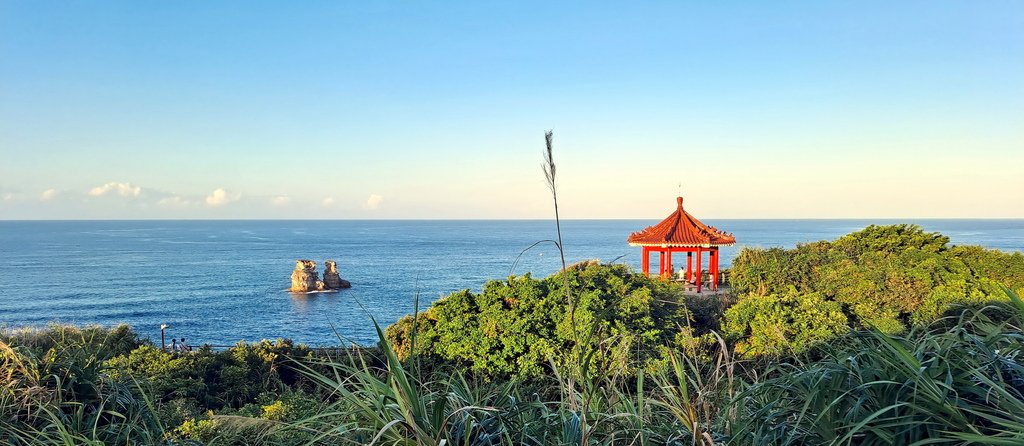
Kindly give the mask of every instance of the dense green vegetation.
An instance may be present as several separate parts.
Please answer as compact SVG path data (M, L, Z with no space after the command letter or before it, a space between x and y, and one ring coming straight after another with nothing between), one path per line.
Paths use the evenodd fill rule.
M927 233L915 225L868 226L836 240L803 244L789 250L779 248L742 250L730 268L730 282L740 301L725 313L724 332L736 344L737 352L749 356L804 351L815 343L837 336L851 329L873 329L888 333L901 333L914 326L933 322L954 306L977 305L1004 298L1003 285L1024 293L1024 255L974 247L951 247L947 237L937 233Z
M375 349L315 350L283 340L238 345L225 351L163 352L125 327L97 328L52 327L48 329L0 332L0 444L284 444L517 445L648 444L652 445L907 444L1024 444L1024 305L1012 290L1024 288L1024 257L973 247L950 247L947 238L909 226L870 227L832 242L818 242L791 249L744 250L731 268L735 297L686 296L675 284L634 273L624 266L586 262L541 280L525 275L487 283L481 292L459 291L379 332L381 341Z
M277 434L278 423L296 420L310 414L322 404L323 396L311 391L317 387L298 370L299 364L313 361L313 351L303 346L295 346L289 341L242 343L225 351L216 352L206 347L190 353L168 353L139 338L127 325L112 328L54 326L44 330L21 330L0 334L0 432L0 444L57 443L80 444L155 444L167 441L183 442L198 441L225 444L248 444L247 438L261 437L268 444L303 444L308 438L293 434ZM245 417L246 423L227 424L231 417Z
M774 367L768 379L751 384L736 400L737 417L731 427L736 442L742 444L922 444L926 439L932 444L1024 444L1024 342L1021 330L1023 303L1016 300L1017 315L1006 314L1003 307L968 310L941 323L917 327L905 335L897 336L875 331L843 336L836 345L820 349L822 358L810 363L782 364Z
M596 262L583 262L544 279L534 279L529 274L488 282L480 293L463 290L439 300L414 320L410 315L388 328L388 338L402 359L414 354L435 356L489 376L535 377L546 373L551 365L564 368L579 354L580 339L601 339L601 355L596 358L599 367L611 374L625 374L663 359L681 329L690 319L678 289L667 282L635 274L623 265L600 265ZM416 329L415 353L413 347L413 325ZM573 292L571 296L566 293L566 286Z

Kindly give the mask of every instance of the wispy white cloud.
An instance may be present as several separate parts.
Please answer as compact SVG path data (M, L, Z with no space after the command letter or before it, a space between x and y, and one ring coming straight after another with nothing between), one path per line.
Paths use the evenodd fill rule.
M287 196L277 196L275 197L274 197L270 200L272 205L279 206L285 206L291 203L291 198Z
M326 197L322 200L321 205L324 207L330 207L334 205L335 201L334 197Z
M380 195L376 194L370 194L363 206L364 209L373 210L378 209L383 202L384 201L384 197Z
M41 193L39 199L42 201L49 201L56 197L58 193L56 190L51 188Z
M161 206L174 207L186 207L192 205L192 201L191 201L180 196L171 196L160 199L157 204Z
M205 201L208 207L218 207L240 199L241 195L237 193L230 193L222 188L218 188L206 197Z
M114 182L110 182L103 185L92 188L88 193L88 195L98 197L106 195L109 193L114 192L123 197L127 197L136 198L140 196L142 192L142 188L128 183Z
M8 192L3 194L2 200L5 202L11 202L17 200L19 197L20 199L19 195L12 192Z

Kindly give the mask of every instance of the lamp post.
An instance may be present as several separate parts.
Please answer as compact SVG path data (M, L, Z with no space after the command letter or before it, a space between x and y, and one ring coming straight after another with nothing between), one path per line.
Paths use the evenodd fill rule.
M162 324L160 325L161 335L161 349L162 351L166 351L165 342L165 331L169 326L166 324Z

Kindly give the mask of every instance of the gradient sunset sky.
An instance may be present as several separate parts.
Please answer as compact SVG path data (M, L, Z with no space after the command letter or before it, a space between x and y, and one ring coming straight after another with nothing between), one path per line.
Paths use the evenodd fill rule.
M541 169L544 130L554 129L563 218L661 218L673 209L680 183L688 210L701 218L1024 217L1024 1L722 2L61 2L0 0L0 219L269 218L550 218L550 201Z

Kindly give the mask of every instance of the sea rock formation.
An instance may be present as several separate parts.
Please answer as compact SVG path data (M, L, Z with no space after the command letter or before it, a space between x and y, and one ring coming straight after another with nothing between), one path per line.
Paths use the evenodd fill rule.
M341 278L337 268L337 263L332 260L327 260L325 263L325 270L323 278L323 283L327 289L337 289L350 288L351 284L350 282Z
M324 279L321 281L316 270L316 263L311 260L297 260L295 268L291 276L291 288L288 290L292 292L304 293L314 291L331 291L351 287L351 282L341 279L337 267L337 262L328 259L325 263Z
M316 271L316 263L311 260L297 260L295 268L291 276L291 287L288 291L297 292L307 292L317 290L318 288L319 277Z

